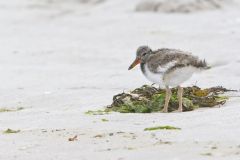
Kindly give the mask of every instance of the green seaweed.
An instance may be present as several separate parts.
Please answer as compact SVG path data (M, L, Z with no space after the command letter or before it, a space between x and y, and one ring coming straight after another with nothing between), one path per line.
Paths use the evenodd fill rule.
M19 133L20 131L21 130L16 130L8 129L6 130L2 133L6 134Z
M206 156L212 156L213 154L209 152L205 153L201 153L201 155Z
M89 111L85 112L85 114L90 115L102 115L109 114L110 111L96 110L98 111L87 110Z
M171 126L159 126L155 127L145 128L144 131L148 131L161 130L180 130L182 129L177 127Z
M0 112L12 112L19 111L25 109L23 107L19 107L15 109L1 108L0 107Z
M109 120L102 118L104 119L101 119L102 122L108 122Z
M165 90L157 88L153 86L143 85L143 86L132 91L127 93L121 93L113 96L113 103L106 107L105 111L108 112L112 111L116 112L125 113L144 113L159 112L163 109L165 98ZM191 87L185 87L183 95L183 111L191 111L196 109L200 107L212 107L225 104L224 103L228 100L228 96L220 95L228 91L234 91L221 87L214 87L210 88L202 89L196 86ZM177 110L178 108L177 88L173 88L168 110L170 112Z

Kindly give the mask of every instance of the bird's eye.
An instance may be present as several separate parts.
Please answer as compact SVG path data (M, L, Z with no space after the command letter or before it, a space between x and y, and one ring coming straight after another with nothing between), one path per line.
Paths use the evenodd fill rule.
M142 56L144 56L148 53L143 53Z

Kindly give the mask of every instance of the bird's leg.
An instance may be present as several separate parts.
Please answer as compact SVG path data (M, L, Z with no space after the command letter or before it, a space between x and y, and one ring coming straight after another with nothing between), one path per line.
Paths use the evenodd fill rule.
M182 112L183 110L182 106L182 102L183 88L179 86L178 87L178 93L177 91L179 104L178 112Z
M166 94L164 107L162 111L162 112L167 113L168 111L168 105L172 94L171 90L167 85L166 88Z

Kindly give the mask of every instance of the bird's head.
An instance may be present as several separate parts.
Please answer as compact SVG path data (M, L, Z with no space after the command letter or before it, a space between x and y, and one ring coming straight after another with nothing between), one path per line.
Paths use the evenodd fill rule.
M136 54L136 58L133 63L129 66L128 70L130 70L140 63L144 63L149 55L153 52L152 51L148 46L140 46L137 50Z

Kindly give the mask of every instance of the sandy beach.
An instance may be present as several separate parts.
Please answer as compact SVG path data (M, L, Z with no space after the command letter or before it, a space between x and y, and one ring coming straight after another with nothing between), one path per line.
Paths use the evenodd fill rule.
M202 4L194 0L185 0L180 3L168 2L163 0L148 2L140 0L125 1L121 0L41 0L11 0L0 2L0 71L1 75L0 96L0 109L17 110L10 112L0 112L0 160L115 160L194 160L212 159L221 160L240 160L240 100L238 92L228 94L232 97L222 106L211 108L205 108L183 113L167 113L129 114L113 113L101 115L94 115L84 114L89 110L101 110L107 105L111 104L113 95L151 83L144 78L139 68L129 71L127 69L134 58L137 47L141 45L148 45L155 49L164 47L181 49L191 52L201 58L206 59L213 68L195 75L182 86L191 86L196 85L202 87L224 86L229 89L240 90L240 2L217 0ZM168 130L144 131L145 128L161 125L169 125L181 128L181 130ZM20 130L20 132L9 134L4 133L8 128L14 130ZM68 140L76 135L78 137L72 141Z

